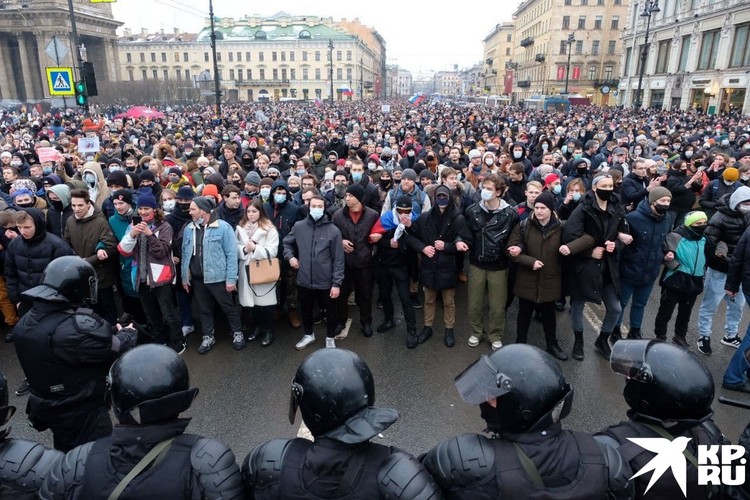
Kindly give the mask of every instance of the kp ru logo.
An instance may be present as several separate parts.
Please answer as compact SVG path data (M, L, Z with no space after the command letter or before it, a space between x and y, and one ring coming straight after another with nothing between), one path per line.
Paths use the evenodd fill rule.
M687 468L688 456L697 468L698 476L698 484L702 486L717 486L722 485L737 486L745 483L745 448L737 445L697 445L697 460L690 454L686 455L685 451L692 438L684 437L678 437L673 440L662 438L628 438L631 442L657 455L630 478L633 479L652 471L651 478L644 493L647 493L663 474L670 469L683 494L687 498Z

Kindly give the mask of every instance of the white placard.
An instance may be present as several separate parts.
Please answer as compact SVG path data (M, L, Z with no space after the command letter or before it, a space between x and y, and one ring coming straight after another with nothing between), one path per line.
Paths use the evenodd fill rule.
M100 149L99 137L86 137L84 138L79 138L78 143L78 153L88 153L90 152L97 153L101 150Z

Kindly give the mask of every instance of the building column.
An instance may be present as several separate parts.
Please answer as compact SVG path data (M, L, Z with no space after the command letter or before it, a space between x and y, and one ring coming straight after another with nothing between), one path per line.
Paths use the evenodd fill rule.
M45 47L47 42L45 39L45 34L42 32L35 32L34 34L37 45L37 51L39 62L39 68L42 84L40 97L44 98L49 97L49 91L47 83L46 68L49 61L54 65L54 61L50 61L45 51ZM39 77L36 81L40 81Z
M8 47L8 41L6 37L0 37L0 98L5 99L9 99L14 98L17 94L14 81L10 79L8 69L10 62L10 51Z
M728 68L730 60L732 48L732 43L734 36L734 27L731 14L726 14L724 23L721 30L720 39L715 69L720 70Z
M114 82L121 81L120 65L119 62L117 46L117 41L113 39L111 40L104 40L106 57L109 65L108 70L108 80Z
M19 49L20 68L25 94L25 100L33 99L34 95L33 90L33 79L34 66L29 59L26 41L24 36L24 32L19 32L15 34L18 41Z

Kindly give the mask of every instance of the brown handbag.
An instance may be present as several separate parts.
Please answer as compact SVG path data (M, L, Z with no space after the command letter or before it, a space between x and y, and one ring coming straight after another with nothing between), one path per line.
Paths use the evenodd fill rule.
M280 263L278 258L271 258L268 250L263 248L267 255L267 259L255 260L251 260L247 266L248 282L251 285L257 285L275 283L279 281L280 277Z

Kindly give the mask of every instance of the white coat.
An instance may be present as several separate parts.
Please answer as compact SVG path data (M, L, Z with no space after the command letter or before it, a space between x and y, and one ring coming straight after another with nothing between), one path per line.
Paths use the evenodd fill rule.
M238 291L240 303L243 307L264 306L271 306L277 304L275 288L278 284L263 284L250 286L248 281L247 266L253 260L261 260L276 257L279 245L279 234L275 227L271 226L268 230L260 227L254 232L252 239L256 245L254 251L249 254L245 251L245 245L250 241L245 230L239 226L236 230L238 255L239 259L239 270Z

